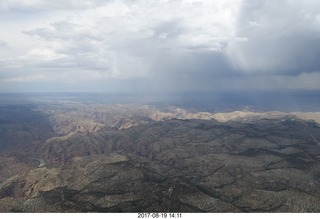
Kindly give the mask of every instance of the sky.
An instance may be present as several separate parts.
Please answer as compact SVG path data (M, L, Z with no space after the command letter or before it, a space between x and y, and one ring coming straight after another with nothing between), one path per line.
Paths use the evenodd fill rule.
M166 92L232 90L284 90L293 89L320 90L320 0L297 1L293 0L112 0L52 1L38 0L0 0L0 92L63 92L67 91L78 92Z

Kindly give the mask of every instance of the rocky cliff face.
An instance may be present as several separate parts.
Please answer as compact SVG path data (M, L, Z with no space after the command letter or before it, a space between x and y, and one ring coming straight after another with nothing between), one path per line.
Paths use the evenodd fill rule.
M23 162L30 165L21 172L6 173L0 189L0 211L5 212L139 212L161 211L190 212L320 212L320 148L318 140L320 136L320 128L317 123L291 118L259 119L249 123L231 121L222 123L215 120L173 119L158 122L152 121L125 129L104 129L94 132L78 132L61 137L52 138L32 148L32 156L46 160L45 165L41 166L30 163L26 157ZM0 173L5 173L7 168L2 161Z

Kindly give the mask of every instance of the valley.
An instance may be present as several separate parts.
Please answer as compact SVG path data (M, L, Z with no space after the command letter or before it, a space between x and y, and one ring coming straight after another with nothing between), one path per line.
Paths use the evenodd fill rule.
M174 106L160 107L155 105L83 103L75 102L60 103L44 102L25 105L5 105L0 107L1 114L0 133L1 137L0 188L0 212L7 212L320 212L320 129L318 112L292 112L288 113L276 111L264 112L237 111L224 113L208 112L196 112Z

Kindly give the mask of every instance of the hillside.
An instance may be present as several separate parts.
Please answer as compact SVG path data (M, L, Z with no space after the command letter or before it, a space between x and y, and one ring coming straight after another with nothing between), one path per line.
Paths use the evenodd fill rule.
M244 121L230 120L226 122L220 122L216 120L163 118L157 121L152 117L146 120L146 115L140 114L144 120L139 124L125 128L106 125L98 130L76 131L63 135L59 134L29 148L14 161L17 165L28 164L23 170L8 172L8 165L12 165L14 154L4 159L1 164L2 186L0 190L0 208L2 212L138 212L163 211L188 212L320 212L320 149L318 139L320 139L320 126L315 122L307 121L290 116L278 118L257 118ZM34 158L45 160L45 164L35 163ZM128 116L122 119L128 120L133 117Z

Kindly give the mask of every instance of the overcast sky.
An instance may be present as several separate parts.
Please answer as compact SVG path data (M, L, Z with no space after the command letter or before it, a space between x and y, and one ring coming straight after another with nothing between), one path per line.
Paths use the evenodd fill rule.
M84 0L80 1L72 0L67 1L59 0L0 0L0 91L105 91L109 92L128 91L174 91L271 89L320 89L320 0L314 0L141 0Z

